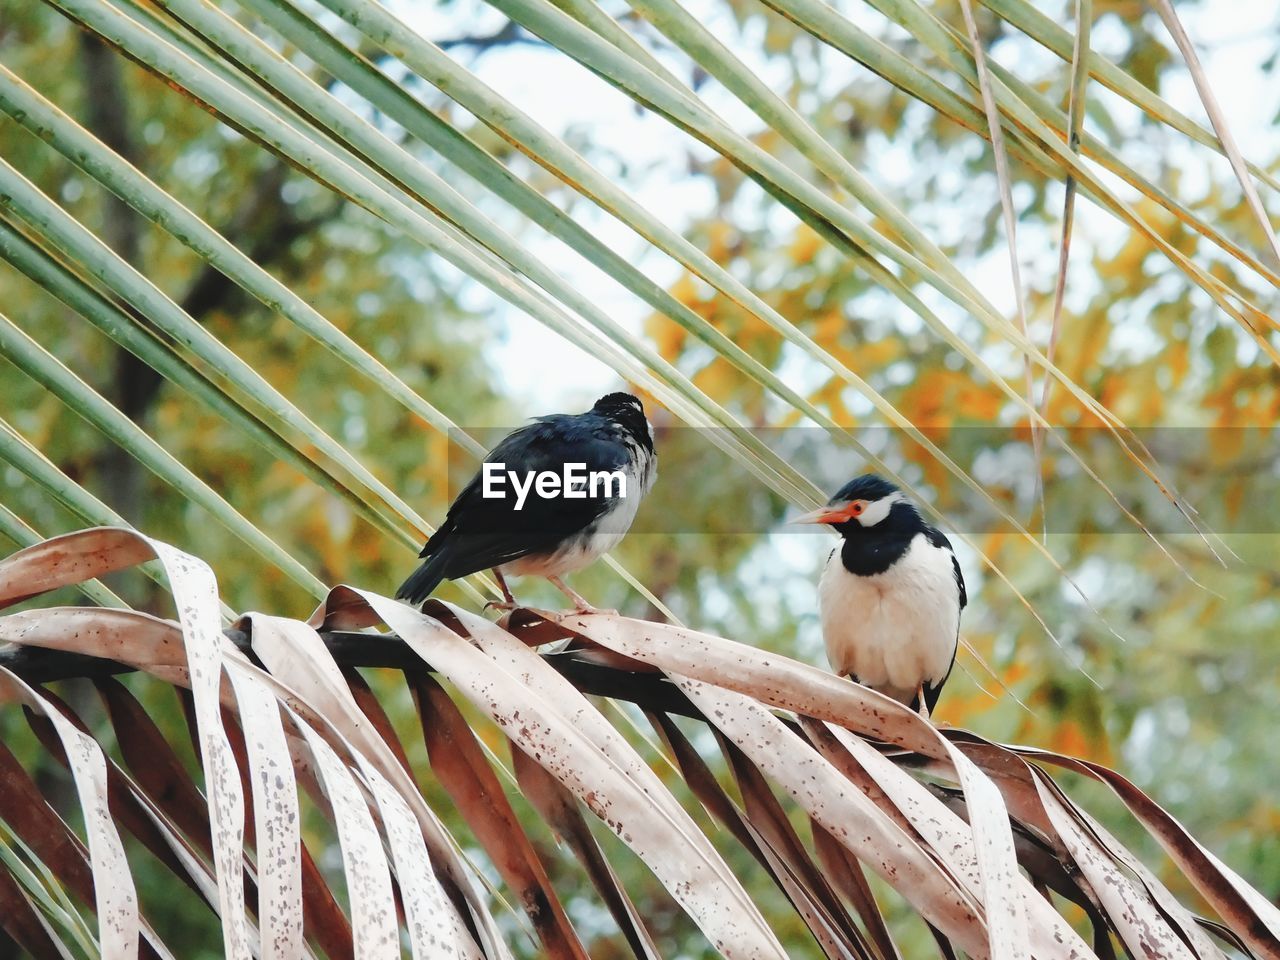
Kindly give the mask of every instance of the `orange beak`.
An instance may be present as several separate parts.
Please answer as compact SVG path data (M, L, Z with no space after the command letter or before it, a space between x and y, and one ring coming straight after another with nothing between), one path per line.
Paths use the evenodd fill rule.
M852 503L840 503L822 507L801 515L790 521L791 524L839 524L849 521L853 516L851 511Z

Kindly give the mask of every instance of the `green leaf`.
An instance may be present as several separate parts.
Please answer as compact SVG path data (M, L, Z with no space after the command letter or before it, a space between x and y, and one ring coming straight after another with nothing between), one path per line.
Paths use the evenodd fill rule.
M216 492L173 457L133 422L4 316L0 313L0 354L50 390L73 410L185 497L207 510L212 516L264 558L317 598L326 596L327 587Z

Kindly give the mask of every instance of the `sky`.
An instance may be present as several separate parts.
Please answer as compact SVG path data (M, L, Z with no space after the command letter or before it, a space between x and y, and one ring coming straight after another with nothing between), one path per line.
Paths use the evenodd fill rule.
M710 156L709 151L654 115L637 110L629 99L562 54L536 45L501 46L478 56L469 48L454 47L450 54L544 126L574 145L591 142L605 159L600 169L625 187L637 201L678 229L710 209L715 201L708 178L688 176L688 156ZM1247 158L1276 156L1280 85L1263 82L1262 61L1274 53L1280 9L1272 0L1205 0L1197 4L1178 3L1178 11L1197 49L1232 132ZM473 285L473 306L496 309L506 333L494 347L492 361L507 379L508 388L529 410L550 411L590 402L592 395L619 385L614 371L484 290ZM526 230L520 238L618 321L638 331L650 309L554 240ZM486 5L468 0L444 6L403 1L397 11L427 38L439 41L466 35L485 36L503 25L505 17ZM590 203L580 200L570 209L581 222L661 284L670 285L681 269ZM760 19L750 21L756 35L740 33L723 0L692 0L686 5L761 76L781 81L786 67L761 57ZM1123 227L1083 202L1077 211L1076 270L1068 275L1068 298L1092 247L1106 248L1123 238ZM1012 315L1015 301L1007 250L1001 249L965 267L995 304ZM1209 164L1218 164L1217 175L1229 174L1228 162L1201 149L1185 150L1173 143L1178 154L1152 160L1181 164L1186 195L1194 196L1208 181ZM1025 231L1017 239L1025 282L1044 285L1057 260L1051 238L1028 236ZM886 150L867 175L889 193L918 174L908 153ZM712 80L699 94L741 133L758 130L759 120ZM1208 124L1189 72L1173 69L1161 93L1185 114ZM818 64L824 88L837 89L865 70L836 52L827 50ZM1032 45L1004 42L995 51L1002 64L1014 70L1057 59ZM1094 28L1093 47L1103 53L1119 52L1120 32L1103 17ZM866 3L838 4L848 17L874 33L885 23ZM669 46L657 53L678 77L689 76L689 60ZM547 369L574 369L573 378L544 376ZM999 198L993 177L987 202L998 206ZM1112 109L1122 120L1126 109L1111 97ZM1067 4L1040 4L1048 14ZM616 16L623 8L619 3L605 4ZM1112 96L1093 84L1091 95ZM562 190L551 198L563 204L567 192ZM625 157L625 167L611 161ZM954 222L966 222L960 211Z

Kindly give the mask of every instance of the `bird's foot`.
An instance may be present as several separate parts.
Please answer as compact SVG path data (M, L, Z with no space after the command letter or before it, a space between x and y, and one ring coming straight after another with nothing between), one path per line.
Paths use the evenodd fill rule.
M554 576L546 578L574 603L573 613L584 615L589 614L612 615L619 615L616 610L596 608L583 597L566 584L559 577Z
M503 601L496 601L486 605L486 607L493 606L497 609L504 609L508 610L513 609L517 606L515 599L500 569L495 567L492 572L503 595Z
M921 717L927 721L931 720L931 714L925 696L924 684L922 682L918 687L916 695L917 699L918 707L917 711Z
M607 608L598 608L584 601L580 601L576 603L572 612L581 615L595 615L618 616L619 612L615 609Z

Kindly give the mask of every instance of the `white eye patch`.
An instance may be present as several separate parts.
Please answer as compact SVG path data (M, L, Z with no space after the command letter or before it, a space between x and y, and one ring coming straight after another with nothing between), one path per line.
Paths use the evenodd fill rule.
M856 517L857 522L864 527L873 526L886 518L895 503L905 501L906 497L900 492L896 491L881 499L868 502L862 513Z

